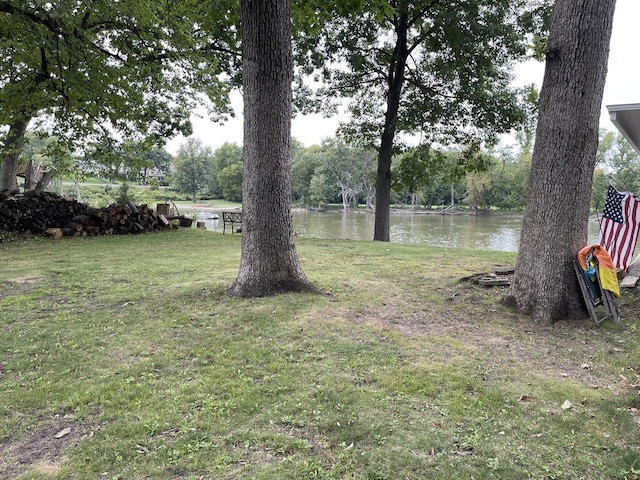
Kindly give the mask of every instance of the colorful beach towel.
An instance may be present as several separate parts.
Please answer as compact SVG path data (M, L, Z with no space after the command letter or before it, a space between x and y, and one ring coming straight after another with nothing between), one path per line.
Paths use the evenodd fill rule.
M597 259L599 270L600 281L603 289L607 290L613 293L616 298L620 298L619 286L615 267L611 258L606 249L601 245L589 245L580 250L577 255L577 260L579 264L584 271L588 271L589 267L588 262L591 255Z

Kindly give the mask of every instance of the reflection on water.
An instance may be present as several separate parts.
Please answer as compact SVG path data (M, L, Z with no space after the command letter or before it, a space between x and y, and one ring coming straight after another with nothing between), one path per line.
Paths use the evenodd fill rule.
M522 224L522 217L424 214L402 214L390 216L390 240L395 243L415 243L439 246L483 249L505 251L517 251ZM317 212L297 210L293 212L293 223L296 234L301 237L358 240L369 241L373 239L374 225L374 215L370 213ZM204 221L206 229L222 232L222 222L218 220L198 220ZM589 242L595 242L598 231L598 222L589 222Z

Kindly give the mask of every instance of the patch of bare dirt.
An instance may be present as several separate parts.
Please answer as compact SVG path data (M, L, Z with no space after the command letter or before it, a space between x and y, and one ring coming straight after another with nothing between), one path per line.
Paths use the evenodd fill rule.
M14 295L19 295L26 294L32 291L43 281L45 277L41 275L32 275L30 276L26 276L10 280L11 281L0 282L0 299L2 299Z
M344 321L371 326L383 330L393 330L409 336L424 336L429 338L428 345L429 352L448 358L457 353L451 348L451 339L459 346L459 354L473 354L479 359L485 359L485 367L498 374L508 371L514 365L521 371L527 368L532 374L540 374L555 378L565 378L580 381L594 388L621 389L621 384L616 374L603 364L598 365L596 358L603 359L608 354L624 353L624 348L618 334L596 326L590 319L561 321L551 325L536 323L527 317L516 314L498 304L499 300L505 293L505 288L465 284L439 289L438 294L444 301L431 302L406 296L391 296L383 300L382 304L358 311L339 309L326 314L325 319L330 321L339 318Z
M12 441L11 437L3 439L0 443L0 479L7 480L15 478L20 475L32 470L47 475L55 474L59 471L65 459L65 451L77 445L85 433L82 425L67 419L62 419L50 424L40 426L36 431L28 433L24 439Z

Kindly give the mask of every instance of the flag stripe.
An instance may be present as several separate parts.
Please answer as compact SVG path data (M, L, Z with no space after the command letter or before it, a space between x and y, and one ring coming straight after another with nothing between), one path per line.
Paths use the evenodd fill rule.
M618 192L610 186L607 198L605 212L603 216L598 240L599 244L604 246L611 258L616 268L627 270L632 260L637 240L640 223L640 200L634 195L628 192ZM614 210L619 207L620 215L616 215Z
M638 201L630 195L625 199L625 204L623 208L623 212L627 213L624 225L624 235L622 239L619 256L620 256L620 264L628 267L632 260L638 233L638 221L637 217L638 209Z

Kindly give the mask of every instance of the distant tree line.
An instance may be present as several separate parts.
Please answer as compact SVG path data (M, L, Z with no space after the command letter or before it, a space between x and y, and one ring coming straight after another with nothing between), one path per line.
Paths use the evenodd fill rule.
M42 171L54 170L80 180L87 176L96 176L114 183L129 181L153 186L163 185L188 196L194 202L200 199L223 199L235 202L242 202L243 151L241 146L227 143L214 150L197 138L188 138L173 156L164 149L139 142L127 141L112 146L106 143L95 145L80 152L71 153L58 143L55 137L28 133L20 164L24 170L31 169ZM467 150L441 149L424 144L408 149L393 159L391 204L425 209L461 207L479 215L493 211L524 212L531 160L531 135L518 138L518 145L471 153ZM294 139L291 154L291 192L294 205L310 208L323 208L330 204L337 204L346 211L361 207L373 211L375 199L376 151L351 145L337 138L324 140L321 145L305 147ZM594 213L602 210L609 184L613 183L619 190L640 192L640 158L621 134L601 129L590 207Z
M171 187L179 192L188 193L194 202L199 198L218 198L238 202L242 201L242 147L235 144L226 143L214 151L209 147L203 144L199 139L190 138L180 146L173 160L172 172L169 177Z

